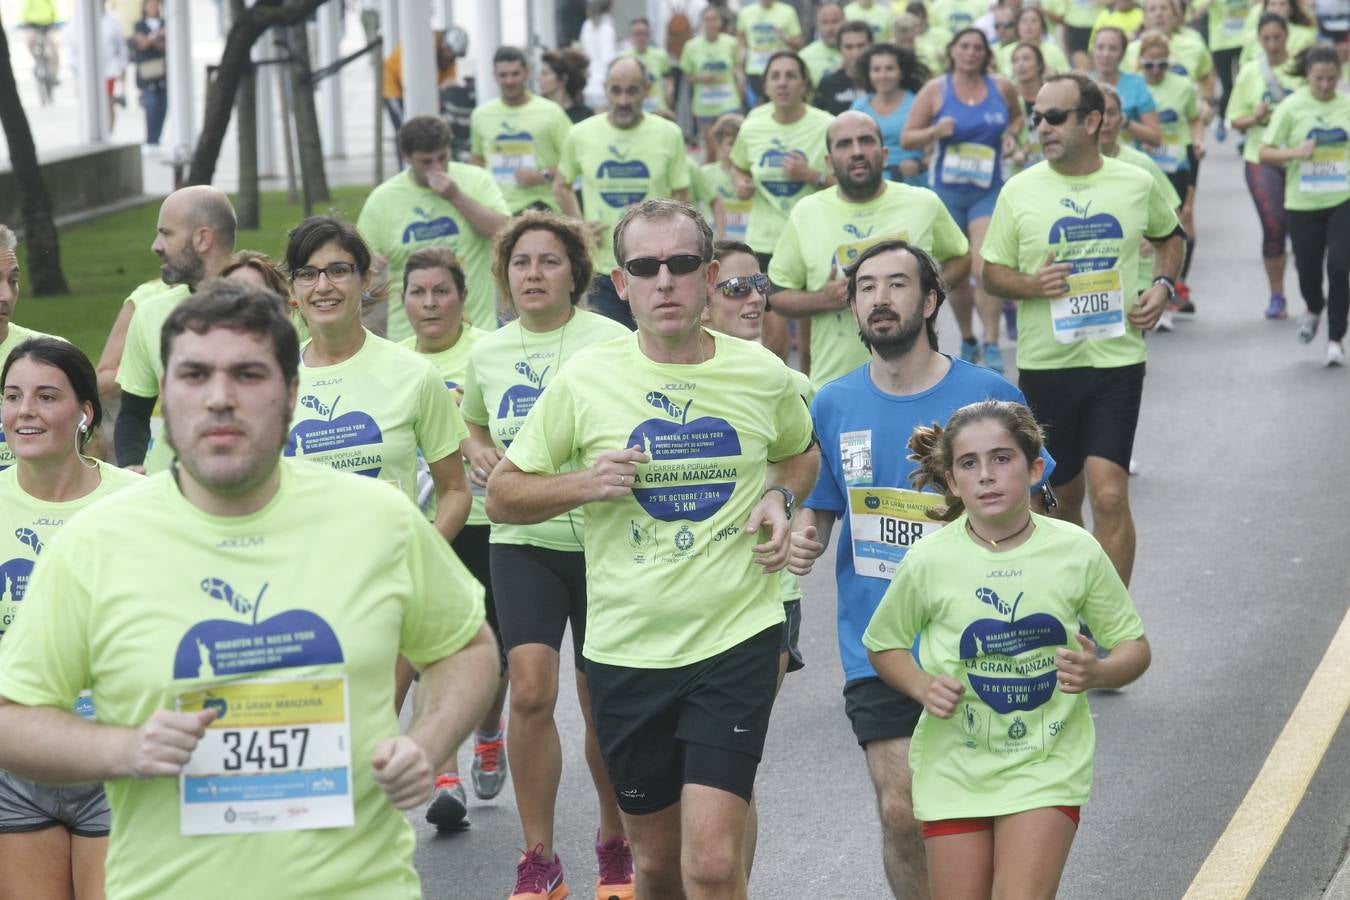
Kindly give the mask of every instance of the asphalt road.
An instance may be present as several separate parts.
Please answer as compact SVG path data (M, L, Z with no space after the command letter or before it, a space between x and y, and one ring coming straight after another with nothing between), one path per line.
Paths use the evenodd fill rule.
M1198 315L1171 334L1152 335L1143 414L1135 451L1142 473L1130 483L1140 542L1132 592L1153 646L1154 664L1142 680L1121 693L1091 696L1098 732L1095 788L1063 879L1061 896L1069 898L1180 898L1250 785L1347 608L1350 585L1347 466L1350 449L1350 369L1322 369L1323 335L1311 347L1296 343L1294 319L1272 323L1261 318L1266 299L1257 225L1231 138L1202 166L1197 255L1191 278ZM834 627L833 565L827 559L805 583L803 646L808 668L789 677L779 699L757 785L761 814L760 846L749 893L756 898L880 898L888 896L879 856L879 829L864 761L844 717ZM1350 728L1344 724L1250 896L1283 900L1319 897L1343 860L1350 832ZM510 786L493 803L470 803L470 829L439 837L419 817L417 862L428 898L505 898L511 889L521 839ZM566 761L557 814L557 842L575 898L591 897L595 800L584 763L574 689L566 679L558 708ZM944 318L944 346L955 345L955 327ZM1298 298L1291 260L1286 293Z

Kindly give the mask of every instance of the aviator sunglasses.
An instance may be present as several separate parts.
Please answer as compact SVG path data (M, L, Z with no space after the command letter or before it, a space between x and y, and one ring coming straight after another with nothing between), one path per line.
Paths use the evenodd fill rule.
M1074 113L1084 113L1089 111L1081 107L1066 110L1054 108L1042 112L1037 110L1032 111L1030 118L1032 127L1039 127L1042 121L1046 122L1052 126L1059 126L1065 123L1070 115Z
M695 272L705 261L699 254L677 254L664 259L653 257L640 257L629 260L622 265L630 276L645 278L657 276L662 265L666 266L673 275L678 276Z
M724 296L731 298L741 298L747 296L752 290L756 290L763 294L767 291L769 281L767 276L761 272L747 276L737 276L730 278L715 285L716 289L720 290Z

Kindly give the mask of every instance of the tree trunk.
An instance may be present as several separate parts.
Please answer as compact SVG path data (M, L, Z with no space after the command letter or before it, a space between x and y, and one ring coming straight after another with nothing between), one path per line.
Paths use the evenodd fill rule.
M325 2L341 2L341 0L288 0L284 4L277 0L260 0L243 14L236 16L227 37L215 78L208 87L205 115L187 179L187 184L211 184L232 113L241 79L251 70L250 56L253 45L271 26L286 26L303 21Z
M52 215L50 199L43 181L31 130L19 96L6 33L0 24L0 124L6 135L27 251L28 276L36 296L69 294L69 288L61 269L59 237Z
M303 21L289 27L288 34L293 66L291 103L295 124L306 216L312 215L313 203L327 203L330 199L326 177L313 86L310 80L311 71L307 27Z
M256 74L251 62L244 70L240 79L237 100L237 130L239 161L239 187L237 201L235 205L239 228L256 229L260 227L258 159ZM244 0L231 0L233 18L237 21L245 15Z

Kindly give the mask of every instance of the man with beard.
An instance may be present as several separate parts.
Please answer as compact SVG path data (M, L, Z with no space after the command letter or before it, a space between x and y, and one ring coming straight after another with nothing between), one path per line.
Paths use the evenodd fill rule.
M324 860L305 873L305 890L317 896L421 897L411 827L402 812L426 802L440 766L481 717L497 685L496 643L484 622L483 591L421 511L381 483L280 456L297 398L299 343L279 296L235 282L217 280L176 308L163 324L162 385L167 437L178 453L174 469L125 488L74 518L42 552L18 618L0 649L0 767L47 785L105 782L114 822L105 871L110 897L200 896L226 885L250 897L294 893L293 860ZM400 734L390 675L400 653L422 670L413 725ZM336 554L314 553L314 524L321 519L336 535L361 535ZM70 712L86 687L96 693L97 722Z
M629 208L648 200L664 198L688 201L690 176L682 132L676 123L642 112L648 89L646 66L636 57L619 57L610 64L605 83L608 111L573 125L567 135L553 185L554 196L563 213L582 220L583 214L571 186L580 177L584 217L596 238L593 260L596 273L588 300L592 309L633 329L637 328L627 303L622 303L610 274L616 267L612 246L612 230Z
M168 467L172 454L161 439L162 419L154 414L163 371L160 353L160 330L172 311L204 281L217 275L234 251L237 224L234 210L226 194L211 186L190 186L171 193L162 204L151 249L160 260L161 281L171 288L142 296L132 295L135 301L115 379L122 391L121 406L113 432L117 464L143 473L160 471Z
M841 521L836 561L838 642L845 673L845 709L866 759L876 793L883 835L883 863L891 889L897 897L927 896L925 855L911 803L909 743L923 706L882 682L870 664L861 637L910 545L941 526L925 514L943 501L942 494L911 490L910 474L917 466L902 449L916 426L946 421L957 408L988 398L1025 402L1020 392L1000 375L939 352L935 321L947 294L938 265L926 251L903 239L892 238L868 246L849 269L843 290L864 349L871 352L867 363L820 389L811 407L821 451L821 469L816 485L793 524L796 532L815 526L818 543L811 550L819 555L828 544L836 520Z
M869 246L889 238L902 238L939 259L946 283L959 283L969 272L968 241L934 192L883 179L888 155L878 123L861 111L849 111L837 117L826 133L826 160L837 180L835 188L818 192L797 203L775 248L768 274L778 291L772 296L773 309L788 317L811 318L811 382L817 388L861 365L868 358L864 347L856 340L855 321L848 311L844 270Z
M407 120L397 133L400 153L406 168L374 189L364 203L356 224L373 254L371 273L388 284L388 296L402 297L404 265L413 252L427 246L445 246L454 251L466 275L465 314L475 327L495 331L499 319L490 268L491 239L508 222L510 211L493 175L478 166L451 160L451 130L444 119L431 115L418 115ZM387 338L396 343L414 335L401 301L387 305Z

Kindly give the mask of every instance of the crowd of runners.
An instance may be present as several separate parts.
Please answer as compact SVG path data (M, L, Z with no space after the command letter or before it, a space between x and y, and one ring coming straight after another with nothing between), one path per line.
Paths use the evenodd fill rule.
M987 5L981 1L819 3L810 35L789 4L757 0L733 15L709 5L673 54L657 45L645 19L602 73L603 104L591 115L583 55L495 51L498 98L473 110L470 156L454 160L446 121L415 115L397 130L402 170L369 194L355 222L319 215L294 224L284 248L239 249L230 198L209 186L183 188L162 201L152 247L160 272L127 297L100 358L23 326L16 234L0 227L0 859L11 860L0 897L287 896L295 859L306 859L305 896L420 897L407 810L448 831L464 826L472 804L513 789L524 849L514 872L463 895L521 900L702 898L747 897L759 826L753 789L775 699L800 667L801 576L833 551L843 703L875 790L885 875L896 897L1054 896L1089 793L1095 744L1086 692L1125 686L1149 667L1150 647L1128 591L1136 547L1128 484L1149 343L1213 300L1186 279L1197 247L1196 184L1211 141L1241 141L1245 178L1261 223L1268 319L1286 319L1285 248L1292 243L1300 299L1294 341L1313 342L1327 311L1325 365L1342 366L1350 292L1350 99L1342 83L1350 9L1303 10L1299 0L1160 0ZM565 824L555 817L564 753L556 719L563 641L569 641L597 815ZM560 827L594 833L595 860L561 859L554 845ZM938 350L947 301L961 336L956 356Z

